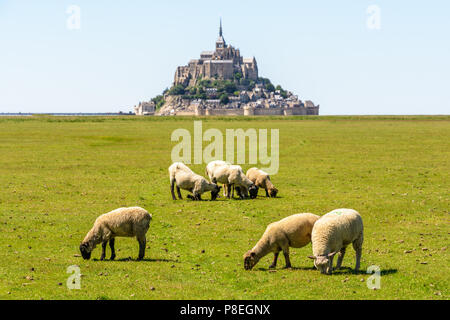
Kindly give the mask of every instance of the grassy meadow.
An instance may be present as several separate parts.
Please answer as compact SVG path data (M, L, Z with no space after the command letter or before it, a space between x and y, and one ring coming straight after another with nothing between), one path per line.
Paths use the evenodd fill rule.
M230 129L280 129L280 166L278 174L272 176L272 181L280 191L277 199L266 199L263 190L255 200L226 200L194 202L189 200L175 201L171 199L167 169L171 163L171 149L177 144L170 139L173 130L183 127L193 132L193 118L81 117L34 117L0 117L0 299L449 299L450 257L449 253L450 225L450 117L381 117L203 118L203 133L207 128ZM243 254L255 245L269 223L295 213L308 212L322 215L336 208L354 208L362 214L365 228L361 273L353 273L355 258L353 247L349 246L343 264L344 268L330 276L321 275L307 256L311 254L311 245L291 251L292 269L283 269L284 259L281 253L276 271L268 270L273 255L265 256L251 272L243 269ZM134 238L116 238L116 261L99 261L101 246L94 250L91 260L85 262L79 255L78 246L99 215L123 206L142 206L152 214L145 259L137 262L138 244ZM80 291L66 288L67 267L78 264L82 274ZM381 289L368 290L366 269L372 265L381 267ZM204 176L205 164L190 167ZM244 164L245 171L254 165Z

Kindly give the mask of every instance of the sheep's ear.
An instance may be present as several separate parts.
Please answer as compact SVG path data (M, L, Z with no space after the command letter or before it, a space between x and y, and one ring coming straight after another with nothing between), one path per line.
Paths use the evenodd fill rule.
M251 257L255 257L256 256L255 252L251 252L250 256L251 254Z
M309 256L307 257L313 260L317 259L316 258L315 256Z
M334 255L338 252L331 252L333 253L329 253L328 256L330 258L334 257Z

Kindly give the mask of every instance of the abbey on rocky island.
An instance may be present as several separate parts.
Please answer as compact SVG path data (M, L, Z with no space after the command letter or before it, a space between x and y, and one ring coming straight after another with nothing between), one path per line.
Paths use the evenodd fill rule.
M136 115L159 115L163 116L174 115L243 115L247 116L258 115L319 115L319 106L308 100L303 101L291 92L283 89L280 85L275 87L269 79L260 77L255 57L249 58L243 58L239 50L226 43L223 34L222 21L220 21L219 36L215 44L215 51L205 51L200 54L200 58L192 60L185 66L179 66L176 70L172 87L167 89L161 94L147 102L140 102L134 109Z

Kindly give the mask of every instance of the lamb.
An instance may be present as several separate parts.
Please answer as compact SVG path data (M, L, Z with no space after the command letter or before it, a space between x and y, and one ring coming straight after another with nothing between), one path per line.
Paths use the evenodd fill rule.
M202 200L201 197L202 194L209 191L211 192L211 200L216 200L217 196L220 191L221 187L217 186L217 184L208 182L205 178L195 173L189 168L184 164L180 162L177 162L172 164L169 168L170 184L171 192L173 200L177 200L174 193L174 185L176 184L177 193L180 200L182 197L180 189L186 190L194 194L187 197L194 200Z
M270 176L264 171L257 168L250 168L247 172L246 174L247 178L253 182L258 188L262 188L265 189L266 195L267 197L271 197L274 198L277 196L278 190L272 183L270 179Z
M213 183L221 183L225 185L226 191L226 197L230 198L231 194L231 187L233 186L239 189L238 192L239 197L242 199L248 196L248 191L250 194L250 198L255 199L258 191L256 187L245 175L241 167L237 165L231 165L227 163L216 161L212 161L214 162L209 163L206 170L208 175Z
M99 216L95 221L94 225L90 231L89 231L79 247L82 257L86 260L90 259L92 251L98 244L102 243L102 252L100 260L104 260L106 248L108 241L111 249L111 255L110 260L114 260L116 256L114 247L115 241L115 237L135 237L139 243L139 253L138 260L142 260L145 254L146 236L152 217L145 209L138 207L130 207L128 208L120 208Z
M320 217L310 213L302 213L300 214L295 214L273 223L269 224L263 235L256 245L244 255L244 268L247 270L251 270L258 262L262 258L271 252L274 252L274 261L268 268L275 268L276 266L279 253L282 249L285 258L286 268L291 268L291 263L289 257L289 247L298 248L304 247L311 242L311 235L314 224Z
M314 226L312 233L312 240L313 256L308 257L314 260L314 266L323 274L332 274L333 266L333 259L335 254L339 252L336 269L340 269L345 253L347 245L352 243L353 247L356 252L356 261L355 272L359 271L363 240L363 222L359 213L352 209L336 209L321 217Z

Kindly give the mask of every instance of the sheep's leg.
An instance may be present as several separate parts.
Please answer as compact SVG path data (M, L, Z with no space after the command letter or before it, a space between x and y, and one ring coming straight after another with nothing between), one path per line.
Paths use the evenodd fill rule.
M225 186L227 186L227 198L230 199L231 193L232 185L229 184ZM233 187L233 197L234 195L234 185Z
M223 184L223 196L227 198L229 193L228 192L228 184Z
M336 270L339 270L341 267L344 256L346 251L346 247L343 247L340 251L338 255L338 257L337 261Z
M196 200L201 201L202 201L201 194L197 194L196 196Z
M236 190L238 191L238 195L240 199L243 199L247 198L247 189L243 187L239 186L241 187L237 187Z
M114 244L115 246L115 238L111 238L109 242L109 243L111 250L111 255L110 260L114 260L116 256L115 251Z
M291 264L289 254L289 248L285 248L287 249L283 249L283 253L285 258L285 262L286 262L285 268L291 268Z
M270 197L267 187L266 189L265 187L266 197Z
M146 239L144 235L143 237L140 237L137 239L139 243L139 253L138 260L142 260L144 258L145 254Z
M183 199L181 193L180 189L177 185L176 188L179 199Z
M244 199L244 195L243 188L239 186L240 187L236 187L236 191L238 196L241 200Z
M327 274L330 275L332 274L333 266L333 262L334 256L330 256L332 257L329 257L328 263L328 267Z
M360 261L362 253L362 248L358 248L356 251L356 259L355 272L358 272L360 268Z
M236 186L236 188L235 186L236 192L238 196L241 200L244 199L244 195L241 187ZM234 198L234 193L233 196Z
M269 267L269 269L273 269L276 268L278 256L279 256L279 252L280 251L274 253L274 259L272 263Z
M171 193L173 200L177 200L174 193L174 181L171 181L170 185Z
M362 253L362 248L358 248L356 251L356 259L355 272L358 272L360 268L360 261Z
M106 247L108 242L107 241L103 241L102 244L102 253L100 259L102 261L104 260L106 251Z
M353 244L353 248L355 249L356 253L356 259L355 272L358 272L360 267L360 261L362 253L362 248L363 238L361 234L361 237L354 241Z

